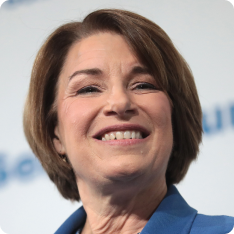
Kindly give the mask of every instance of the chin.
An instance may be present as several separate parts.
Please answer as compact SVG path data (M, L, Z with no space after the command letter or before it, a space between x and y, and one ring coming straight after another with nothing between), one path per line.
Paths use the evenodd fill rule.
M130 182L132 183L135 181L140 180L140 176L141 178L144 173L144 170L141 164L141 167L137 166L137 165L122 163L123 164L116 165L113 167L108 167L107 175L106 178L115 183L120 183L118 182L126 183Z

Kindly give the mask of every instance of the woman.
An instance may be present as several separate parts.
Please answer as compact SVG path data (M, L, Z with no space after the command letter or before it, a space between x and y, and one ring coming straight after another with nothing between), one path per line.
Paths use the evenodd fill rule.
M24 114L24 128L27 139L33 151L64 198L77 201L81 200L84 206L76 211L58 230L55 234L64 233L128 233L181 233L229 233L234 225L234 219L230 217L211 217L197 214L196 210L188 206L173 185L180 182L185 175L191 162L197 156L202 134L202 113L193 77L188 66L165 32L156 24L141 16L127 11L106 9L96 11L90 14L81 22L74 22L61 26L49 37L40 50L34 64L29 91Z

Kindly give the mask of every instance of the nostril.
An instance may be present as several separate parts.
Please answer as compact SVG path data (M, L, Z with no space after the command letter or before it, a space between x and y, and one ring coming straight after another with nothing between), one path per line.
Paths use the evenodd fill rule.
M112 116L118 114L114 111L106 111L105 114L107 116Z
M119 115L123 115L127 113L131 113L132 111L132 103L128 95L122 90L116 90L108 97L107 102L105 108L106 114L111 115L115 114Z
M130 110L126 110L125 113L127 114L131 114L135 112L135 110L133 109L128 109Z

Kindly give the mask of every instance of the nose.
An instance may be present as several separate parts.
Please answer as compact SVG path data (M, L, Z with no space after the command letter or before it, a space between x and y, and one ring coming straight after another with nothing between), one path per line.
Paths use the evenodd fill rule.
M115 115L119 117L120 118L128 118L135 114L136 110L135 106L132 101L131 98L130 93L129 95L128 91L123 88L113 88L113 89L108 96L106 104L104 108L104 113L106 116Z

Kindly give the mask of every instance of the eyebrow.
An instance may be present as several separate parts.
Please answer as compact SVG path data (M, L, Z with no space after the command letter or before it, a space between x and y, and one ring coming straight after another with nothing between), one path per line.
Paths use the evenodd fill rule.
M78 75L84 75L82 74L88 75L92 75L96 76L102 74L102 71L100 69L96 68L91 68L93 69L87 69L75 71L70 77L69 75L69 81L74 77Z
M145 74L150 74L150 72L148 68L144 66L134 66L131 71L130 74L130 75Z
M100 69L96 68L91 68L93 69L87 69L75 71L70 77L69 75L69 81L73 78L78 75L84 75L82 74L89 75L97 76L102 74L102 71ZM129 75L147 74L150 74L150 72L148 68L143 66L134 66L130 72Z

